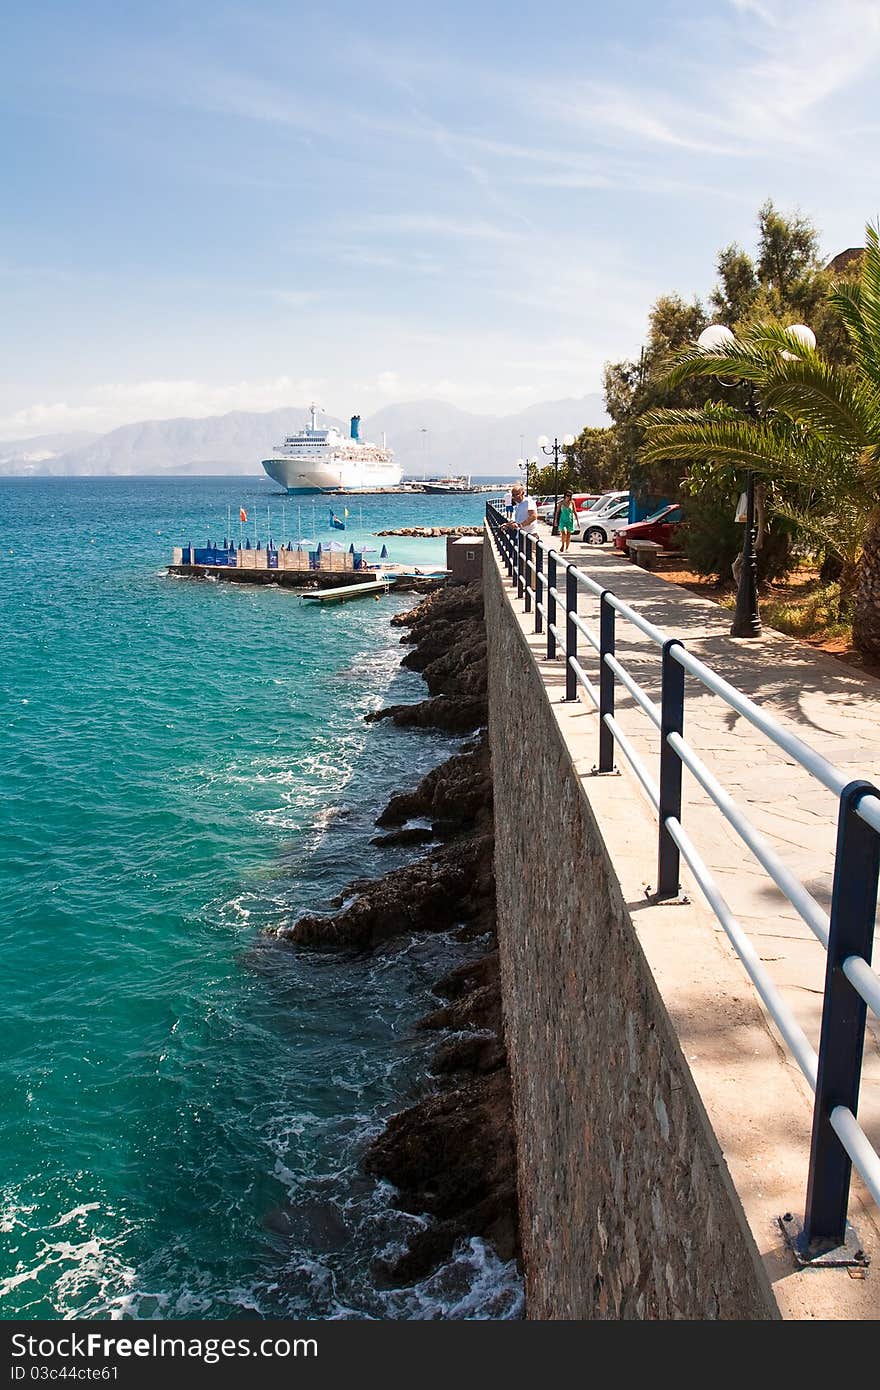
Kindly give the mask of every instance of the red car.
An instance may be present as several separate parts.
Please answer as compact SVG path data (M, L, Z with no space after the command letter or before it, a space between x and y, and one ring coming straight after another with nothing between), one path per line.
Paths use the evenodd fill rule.
M669 504L642 521L633 523L617 531L614 537L614 546L625 553L628 542L636 539L653 541L668 549L672 545L677 531L683 520L682 507L677 504Z

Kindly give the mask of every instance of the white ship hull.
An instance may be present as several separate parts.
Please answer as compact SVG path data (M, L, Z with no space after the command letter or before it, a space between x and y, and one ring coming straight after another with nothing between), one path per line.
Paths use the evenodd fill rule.
M396 487L402 479L402 470L394 464L392 451L383 444L381 448L360 439L360 416L352 415L350 437L344 438L336 427L319 428L317 422L318 408L314 403L310 410L310 424L284 440L262 464L268 475L290 493L312 493L372 491Z
M310 459L306 457L291 458L278 455L262 460L262 465L267 474L290 493L352 492L399 486L403 472L394 462L353 460L349 458Z

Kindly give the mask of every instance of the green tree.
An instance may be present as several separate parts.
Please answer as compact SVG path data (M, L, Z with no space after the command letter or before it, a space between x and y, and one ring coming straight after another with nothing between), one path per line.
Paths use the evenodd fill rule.
M657 464L648 469L639 462L639 450L643 437L641 417L645 412L661 405L697 405L706 399L710 389L705 383L687 383L671 391L665 382L667 372L677 353L700 333L708 321L705 309L698 299L688 302L676 295L660 296L650 312L648 341L637 362L623 361L606 365L604 379L606 409L616 425L618 454L625 483L630 483L640 500L647 501L679 497L682 470L676 465L666 468Z
M614 427L585 427L561 457L558 478L560 492L600 493L614 488L627 486L628 481L626 462L622 455L618 435ZM545 494L554 492L554 470L552 462L533 473L530 480L533 492Z
M775 321L756 323L739 334L735 342L709 351L693 346L681 354L669 378L671 387L702 377L735 377L752 385L761 409L760 417L752 420L728 406L709 405L697 410L654 410L645 417L646 441L642 451L646 462L674 459L721 468L751 469L768 480L776 513L796 525L819 548L837 555L842 565L842 590L855 589L853 640L862 651L880 657L880 234L869 224L857 282L842 276L830 295L831 307L845 324L853 365L834 364Z

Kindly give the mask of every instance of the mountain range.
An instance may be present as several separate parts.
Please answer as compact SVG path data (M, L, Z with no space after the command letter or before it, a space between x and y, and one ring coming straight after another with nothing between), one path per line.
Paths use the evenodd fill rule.
M210 417L144 421L126 425L102 435L75 433L42 436L0 444L0 474L11 476L239 475L259 471L260 460L285 437L308 423L309 413L306 407L287 407L268 412L234 412ZM389 405L361 422L361 437L379 443L384 434L405 474L412 476L454 474L512 476L524 450L532 457L537 456L537 437L576 434L585 426L608 424L601 395L594 394L533 405L513 415L493 416L472 413L442 401L428 400ZM347 434L348 422L321 414L321 425L334 424Z

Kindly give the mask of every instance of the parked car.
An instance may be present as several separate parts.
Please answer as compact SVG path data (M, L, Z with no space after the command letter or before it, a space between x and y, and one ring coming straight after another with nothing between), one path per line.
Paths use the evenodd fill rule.
M623 490L609 491L598 496L588 509L592 513L598 513L603 512L623 501L629 502L630 496L629 491ZM582 521L587 520L583 516Z
M614 536L617 531L628 525L629 500L622 500L600 512L585 512L579 519L582 526L581 538L583 542L593 545L602 545Z
M669 548L683 520L682 507L677 504L668 504L646 519L626 526L617 531L614 537L614 547L625 552L629 541L638 539L654 541L665 548Z
M554 515L554 496L535 498L538 505L538 517L552 523ZM581 511L590 507L599 496L595 494L577 494L572 495L579 522ZM559 493L557 501L561 503L563 493Z

